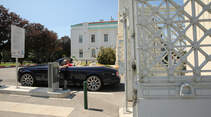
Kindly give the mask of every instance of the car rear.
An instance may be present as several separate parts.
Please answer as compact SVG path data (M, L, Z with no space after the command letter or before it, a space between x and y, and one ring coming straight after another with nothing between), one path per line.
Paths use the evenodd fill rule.
M120 83L120 79L118 71L114 69L110 68L106 68L105 72L103 73L104 77L104 81L103 79L104 82L104 85L119 85Z

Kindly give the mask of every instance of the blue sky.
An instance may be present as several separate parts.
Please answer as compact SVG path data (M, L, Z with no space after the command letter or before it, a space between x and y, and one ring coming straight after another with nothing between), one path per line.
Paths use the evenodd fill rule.
M118 0L0 0L0 5L2 5L7 8L11 11L16 13L22 17L28 20L32 23L40 23L42 24L50 30L52 30L57 33L59 37L61 37L65 35L70 36L70 27L71 25L80 23L85 22L90 22L99 21L100 19L109 20L110 20L111 16L116 20L117 20L118 8ZM174 0L179 3L183 3L182 0Z
M40 23L42 24L50 30L52 30L57 33L59 37L61 37L65 35L70 36L70 25L71 25L84 22L88 22L99 21L100 19L109 20L110 20L111 15L114 19L117 19L118 5L118 0L0 0L0 5L2 5L11 11L16 13L22 17L28 20L32 23Z

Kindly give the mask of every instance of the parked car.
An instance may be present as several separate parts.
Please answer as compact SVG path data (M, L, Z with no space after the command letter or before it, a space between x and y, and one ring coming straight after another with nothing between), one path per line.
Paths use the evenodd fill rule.
M65 68L61 68L59 74L60 83L62 84L65 78L67 80L67 84L83 84L83 81L87 81L87 86L88 90L92 91L96 91L101 89L103 86L108 85L119 85L120 83L120 78L118 75L118 71L114 69L106 67L101 67L103 66L97 67L87 67L89 66L84 67L70 66L72 67ZM19 69L18 74L18 80L21 84L23 86L33 86L41 82L43 82L47 84L48 80L48 65L38 65L36 66L24 67ZM62 63L62 61L58 61L61 63Z

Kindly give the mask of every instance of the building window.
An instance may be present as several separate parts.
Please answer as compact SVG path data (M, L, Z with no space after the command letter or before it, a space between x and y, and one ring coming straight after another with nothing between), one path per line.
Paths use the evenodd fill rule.
M79 35L79 43L83 43L83 36L81 35Z
M93 33L91 36L91 42L94 43L95 41L95 35Z
M108 42L108 34L104 34L104 42Z
M96 50L94 49L92 49L91 53L91 57L97 58L96 57Z
M81 48L79 51L79 58L83 58L83 50Z

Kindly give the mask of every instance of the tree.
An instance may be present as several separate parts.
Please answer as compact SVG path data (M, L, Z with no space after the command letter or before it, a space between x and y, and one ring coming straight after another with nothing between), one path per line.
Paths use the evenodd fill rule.
M34 62L39 63L51 61L53 61L58 58L55 56L56 52L61 50L61 47L58 41L58 38L56 33L52 31L50 31L42 25L38 23L32 23L34 24L29 24L26 28L26 53L28 60L32 60Z
M1 54L0 59L3 58L3 61L10 61L11 59L10 49L11 47L10 43L11 43L11 24L21 27L25 29L25 58L23 59L39 63L53 61L58 58L57 54L61 49L62 51L62 46L58 40L57 34L55 32L51 31L46 28L41 24L37 23L30 23L26 20L21 18L20 16L15 13L11 12L9 13L8 9L7 9L0 5L0 56Z
M59 51L57 55L61 58L65 56L68 57L72 56L70 54L71 45L70 47L70 43L71 41L70 38L68 36L64 36L60 38L62 39L59 40L59 43L62 49Z
M21 17L13 12L10 12L9 14L8 10L9 9L7 9L1 5L0 6L0 51L2 55L3 61L5 61L5 59L11 59L10 56L10 52L11 44L10 46L11 38L11 26L12 24L17 26L21 27L25 28L23 27L27 26L28 22L27 20L20 18Z
M47 54L48 58L47 60L50 61L54 61L59 58L56 56L56 53L62 49L61 44L60 46L59 41L56 33L52 31L47 30L44 32L46 35L46 44L45 42L46 47L45 48L47 47L48 48L45 54L46 56Z
M103 46L100 50L99 54L98 52L98 58L97 56L98 63L105 64L107 64L114 65L116 60L115 50L111 48L103 48Z
M38 62L39 55L38 57L37 55L38 51L40 47L40 45L42 42L41 38L41 34L44 30L44 26L38 23L30 23L25 29L26 33L25 38L25 56L26 54L25 58L29 60L34 62Z

